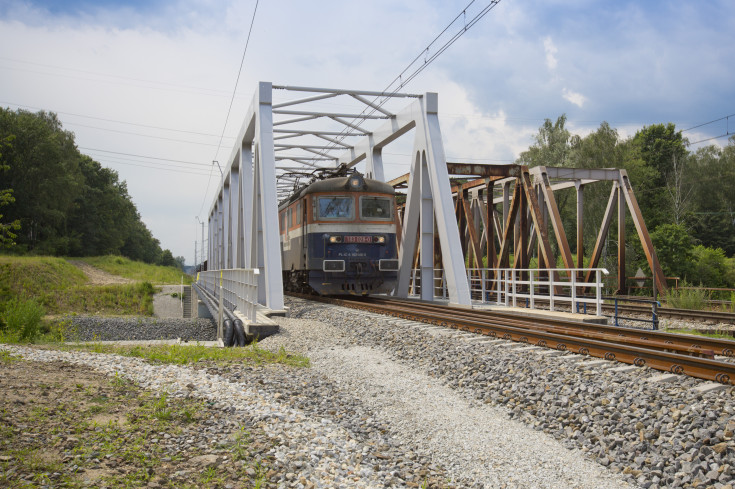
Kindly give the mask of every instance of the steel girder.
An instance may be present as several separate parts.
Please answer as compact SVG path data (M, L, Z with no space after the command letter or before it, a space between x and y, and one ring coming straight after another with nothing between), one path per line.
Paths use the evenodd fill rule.
M626 210L630 211L632 219L650 266L654 273L658 290L666 290L666 283L626 172L618 169L587 169L540 167L529 169L515 165L485 165L448 163L449 174L482 176L483 178L456 185L452 190L456 199L455 210L461 238L461 246L472 263L478 263L487 256L488 267L495 268L511 265L508 261L508 255L513 249L514 259L512 266L522 268L536 245L539 268L555 268L557 259L552 250L548 225L550 221L556 243L567 268L584 268L584 244L583 187L601 181L612 181L613 185L607 207L600 226L596 241L591 253L588 268L598 268L615 209L617 210L618 230L618 262L617 279L619 292L625 291L625 230ZM577 261L573 261L553 192L568 188L576 188L576 201ZM410 174L392 180L398 187L410 180ZM588 282L593 278L589 271L583 278L580 273L578 279ZM496 198L493 191L496 187L502 189L502 195ZM502 216L497 213L494 207L502 203ZM495 247L496 241L497 235L498 255Z
M420 219L420 246L421 298L427 300L433 300L434 238L434 220L437 225L437 232L450 302L467 305L471 303L463 257L459 232L455 216L444 151L438 119L438 98L436 94L428 93L399 114L388 126L383 126L374 136L385 144L415 127L415 136L411 170L408 182L408 192L403 220L402 245L399 251L399 265L398 282L394 294L400 297L406 297L409 291L410 273L413 264ZM346 164L353 164L364 158L371 149L368 141L344 156Z
M351 168L365 159L367 177L384 180L382 148L410 131L415 129L413 171L417 177L409 184L409 202L416 202L401 218L402 229L398 233L401 240L400 279L395 293L405 296L414 254L403 252L416 249L419 219L424 237L421 241L422 257L421 266L429 284L433 283L434 231L435 221L451 303L469 304L469 290L462 256L451 251L460 248L459 232L451 212L452 200L437 113L438 105L437 94L420 95L303 87L274 86L267 82L260 82L227 164L223 169L220 185L209 214L209 269L242 267L259 269L258 301L272 309L282 309L283 303L279 226L277 211L279 197L284 197L309 172L325 168L335 168L341 164ZM308 104L338 97L346 95L364 106L363 112L339 112L309 109ZM273 90L308 92L309 96L277 103L273 103ZM384 107L385 101L398 98L416 99L402 111L393 113ZM302 123L329 122L342 129L303 127ZM362 123L384 120L381 126L367 131ZM433 287L424 287L422 297L433 300ZM356 136L362 138L353 145L348 138ZM307 106L307 110L293 110L298 105Z
M590 256L589 268L597 268L599 263L615 210L617 210L618 230L618 268L617 273L618 293L624 292L626 283L625 264L625 229L626 211L630 212L632 220L655 279L658 290L666 290L665 279L625 169L586 169L543 167L514 169L510 166L498 166L495 170L482 169L480 165L457 165L451 168L459 175L486 175L485 177L456 186L453 191L457 199L462 199L468 189L474 190L473 205L483 206L486 213L482 222L483 231L477 233L481 238L473 237L469 225L473 222L467 210L457 219L461 224L460 235L467 242L462 245L474 255L478 245L487 251L488 263L495 267L512 266L518 268L526 261L534 245L538 247L537 254L540 268L555 268L556 258L552 251L548 228L549 221L558 249L567 268L582 268L584 256L583 232L584 228L583 205L583 188L587 185L602 181L612 181L613 185L607 207L600 226L595 245ZM577 261L573 260L554 195L554 191L573 187L576 189ZM490 227L490 215L495 213L494 206L502 203L502 224ZM498 257L489 247L488 235L495 230L499 240ZM480 198L478 190L489 186L502 188L502 195L496 198L491 191L486 192L485 199ZM588 283L593 277L589 271L585 277L578 277ZM512 248L514 256L513 264L508 263L508 255Z
M260 82L239 134L228 164L224 169L220 187L209 215L210 243L210 255L214 258L209 269L221 269L238 267L259 269L258 284L258 302L273 310L284 309L281 265L280 242L278 224L274 141L273 143L272 86L267 82ZM276 223L265 227L263 223Z

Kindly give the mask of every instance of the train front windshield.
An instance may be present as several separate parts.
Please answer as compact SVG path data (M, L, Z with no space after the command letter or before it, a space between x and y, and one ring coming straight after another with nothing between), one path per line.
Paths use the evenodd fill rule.
M360 215L362 220L388 220L392 219L392 199L387 197L362 196L360 199Z
M353 209L353 197L345 197L333 196L331 197L320 197L318 200L319 217L323 219L341 219L346 220L353 219L354 214Z

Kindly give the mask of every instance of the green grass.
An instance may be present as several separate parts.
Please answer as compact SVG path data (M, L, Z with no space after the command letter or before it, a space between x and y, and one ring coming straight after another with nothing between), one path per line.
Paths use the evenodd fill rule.
M0 350L0 364L5 363L9 363L19 361L21 360L21 358L17 356L13 355L9 352L4 350Z
M140 315L149 316L153 315L153 297L155 290L151 284L146 281L141 283L75 287L61 291L55 291L50 300L45 301L50 314L76 313L81 314L116 315Z
M196 363L200 361L212 361L216 363L228 363L233 362L257 364L284 364L299 367L309 367L309 360L305 357L288 353L282 347L277 354L261 348L254 344L241 348L223 348L209 347L202 345L164 345L142 346L125 346L94 343L86 345L76 345L72 348L93 351L99 353L112 353L121 355L146 359L154 363L182 365Z
M689 329L676 328L674 329L666 329L665 332L670 333L684 334L711 338L718 339L722 339L735 340L735 338L731 335L720 333L705 333L697 330Z
M30 257L0 256L0 302L5 298L18 297L28 298L44 296L50 290L62 290L78 286L82 286L88 281L83 272L63 259L52 257Z
M80 260L88 264L112 274L138 281L146 281L155 284L180 284L183 275L184 284L190 284L192 281L192 277L183 273L182 271L174 267L166 267L148 264L141 262L133 261L127 258L119 256L108 255L108 256L80 258Z
M125 315L153 315L152 297L155 291L150 282L97 286L87 285L87 278L81 270L61 258L47 257L32 257L0 256L0 330L4 329L12 315L18 316L39 306L48 315L76 314Z

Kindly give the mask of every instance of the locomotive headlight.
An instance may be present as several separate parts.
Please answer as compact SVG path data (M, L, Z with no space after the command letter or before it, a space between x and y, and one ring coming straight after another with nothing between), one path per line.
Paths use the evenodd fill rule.
M385 242L385 236L381 235L379 236L374 236L373 238L373 242L375 243L384 244Z
M329 242L332 243L341 243L342 241L342 236L330 236L329 238Z

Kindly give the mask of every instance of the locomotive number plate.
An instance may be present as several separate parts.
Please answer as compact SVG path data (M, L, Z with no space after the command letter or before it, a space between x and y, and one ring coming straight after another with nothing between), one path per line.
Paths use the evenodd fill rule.
M343 241L345 243L372 243L373 240L372 236L357 236L345 235Z

